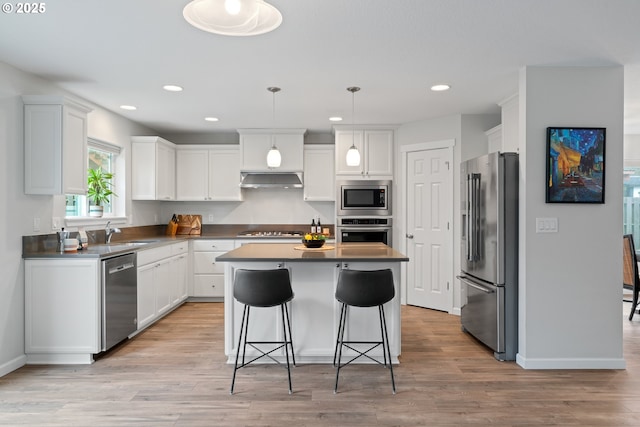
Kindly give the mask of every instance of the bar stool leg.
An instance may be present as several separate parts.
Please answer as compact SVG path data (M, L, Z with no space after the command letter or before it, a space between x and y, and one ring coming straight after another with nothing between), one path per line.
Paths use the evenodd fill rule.
M392 385L393 394L396 394L396 390L392 362L390 352L390 347L387 330L386 322L386 318L384 312L383 306L380 304L379 308L381 316L381 327L383 330L383 353L386 349L386 355L388 356Z
M285 312L287 323L289 334L288 340L285 334L285 342L291 346L291 353L293 364L295 367L296 365L295 356L295 352L293 351L292 332L291 325L288 308L287 303L283 304L283 305Z
M342 366L341 363L341 358L344 339L344 333L346 328L347 310L347 304L343 303L342 311L339 325L337 345L336 352L337 350L337 359L336 380L334 388L334 394L338 393L337 392L339 377L340 370Z
M245 305L242 318L238 341L235 361L234 365L234 369L230 391L230 394L233 394L236 375L238 368L238 363L240 352L240 348L242 344L243 334L244 329L245 331L245 318L247 318L248 311L248 307L249 306ZM245 346L246 351L246 335L244 336ZM243 365L244 363L244 353L243 355Z
M340 341L340 335L342 330L343 320L346 310L346 304L342 303L340 314L339 323L339 328L337 332L336 343L334 354L333 365L335 368L336 364L336 360L338 352L338 344Z
M285 353L287 368L288 379L289 389L289 394L292 394L292 386L290 368L289 357L289 353L287 339L287 334L286 330L289 322L285 323L285 304L281 304L281 315L283 331L283 337L284 343Z

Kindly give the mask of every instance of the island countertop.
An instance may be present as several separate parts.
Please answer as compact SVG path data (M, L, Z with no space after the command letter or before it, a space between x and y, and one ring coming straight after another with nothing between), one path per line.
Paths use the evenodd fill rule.
M382 243L361 243L325 244L326 247L315 249L306 249L300 250L302 243L297 244L289 243L253 243L244 245L217 257L215 261L224 262L251 261L286 261L290 262L303 261L380 261L403 262L409 261L408 257L388 246Z

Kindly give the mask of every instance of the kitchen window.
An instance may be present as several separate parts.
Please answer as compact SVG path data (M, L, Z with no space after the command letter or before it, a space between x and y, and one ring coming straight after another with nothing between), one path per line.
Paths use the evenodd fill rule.
M124 186L118 181L119 175L117 171L117 167L122 161L120 154L121 150L118 146L91 138L88 138L88 151L87 156L88 162L87 169L93 169L100 168L105 172L109 172L114 174L112 181L114 192L121 196L119 189L124 189ZM65 195L65 218L84 217L88 217L89 204L87 196L83 195ZM115 197L111 195L111 200L104 207L104 217L110 217L117 215L119 210L115 201Z

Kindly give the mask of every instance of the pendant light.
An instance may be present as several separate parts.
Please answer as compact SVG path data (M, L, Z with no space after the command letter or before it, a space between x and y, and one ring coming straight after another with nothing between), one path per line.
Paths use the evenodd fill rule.
M347 152L346 157L346 162L347 166L360 166L360 154L355 144L355 110L354 106L355 102L355 92L359 91L361 88L353 86L355 87L348 87L347 90L352 93L352 144Z
M270 168L276 168L280 167L281 163L281 155L278 149L275 144L275 140L272 135L272 145L267 155L267 166ZM275 114L276 110L275 97L276 93L280 91L281 89L277 87L268 87L267 90L272 92L273 98L273 122L275 128L275 120L276 116Z
M201 30L216 34L232 36L250 36L262 34L272 31L279 27L282 22L282 15L274 6L262 0L193 0L183 8L183 16L188 23Z

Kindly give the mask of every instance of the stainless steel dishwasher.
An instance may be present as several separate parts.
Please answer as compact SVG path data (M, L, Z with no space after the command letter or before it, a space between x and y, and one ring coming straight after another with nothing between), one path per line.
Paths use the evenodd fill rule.
M102 351L106 351L125 339L137 329L137 271L136 252L122 255L102 260Z

